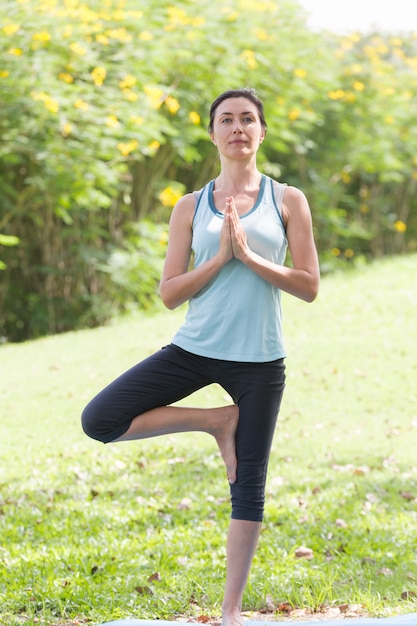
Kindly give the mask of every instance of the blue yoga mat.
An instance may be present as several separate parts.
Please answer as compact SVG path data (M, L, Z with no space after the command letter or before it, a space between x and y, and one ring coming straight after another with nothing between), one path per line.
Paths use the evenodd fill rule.
M386 618L352 618L331 620L316 620L299 622L299 621L269 621L256 620L258 621L245 620L245 626L269 626L293 624L295 626L316 626L321 623L324 626L343 626L343 622L348 626L417 626L417 613ZM124 619L108 622L100 626L184 626L186 624L173 621Z

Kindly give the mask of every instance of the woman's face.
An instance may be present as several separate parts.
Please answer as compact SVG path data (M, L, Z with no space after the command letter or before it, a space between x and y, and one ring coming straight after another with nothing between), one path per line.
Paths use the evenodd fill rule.
M256 105L243 96L236 98L229 98L220 103L215 113L213 127L213 131L210 135L213 142L217 147L220 154L233 158L239 158L251 155L256 153L265 136L265 129L262 127Z

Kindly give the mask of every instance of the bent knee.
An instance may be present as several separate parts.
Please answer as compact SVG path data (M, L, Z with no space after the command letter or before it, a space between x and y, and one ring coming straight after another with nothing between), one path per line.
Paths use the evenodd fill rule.
M115 431L114 424L110 423L103 415L102 412L97 410L94 401L91 401L84 409L81 416L81 423L84 433L91 438L104 443L109 443L121 435Z

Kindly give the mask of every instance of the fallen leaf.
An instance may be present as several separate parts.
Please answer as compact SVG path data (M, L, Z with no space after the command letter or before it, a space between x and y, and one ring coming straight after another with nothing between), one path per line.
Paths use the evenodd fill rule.
M301 558L312 559L313 557L313 550L309 548L304 546L301 546L295 550L295 558Z
M408 501L412 501L416 499L416 496L410 492L406 491L400 493L401 497Z
M366 466L361 466L363 467L356 467L354 470L354 474L360 476L362 476L367 474L370 472L370 468Z
M191 499L186 497L177 505L177 509L180 510L189 510L191 505L192 501Z
M392 569L384 567L377 571L377 575L380 575L388 577L393 575Z
M148 582L157 581L161 581L161 576L159 572L154 572L147 580Z
M417 598L417 592L413 591L405 591L401 593L401 599L403 600L407 600L415 598Z
M267 594L266 597L265 601L266 607L269 611L275 611L276 606L271 595Z
M139 587L135 587L135 590L138 594L143 595L153 595L153 590L146 586L137 586Z
M295 609L290 612L290 614L291 618L300 617L305 617L307 614L307 610L305 609Z
M279 606L276 607L279 612L284 613L289 613L292 611L292 607L288 602L284 602L277 605Z
M337 518L335 522L336 526L342 528L348 528L348 524L342 519L341 518Z

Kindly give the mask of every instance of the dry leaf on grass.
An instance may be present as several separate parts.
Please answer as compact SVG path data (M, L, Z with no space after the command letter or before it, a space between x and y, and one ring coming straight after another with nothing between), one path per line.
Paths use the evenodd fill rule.
M313 550L309 548L304 546L300 546L300 547L296 549L294 554L295 558L299 558L312 559L314 555Z

